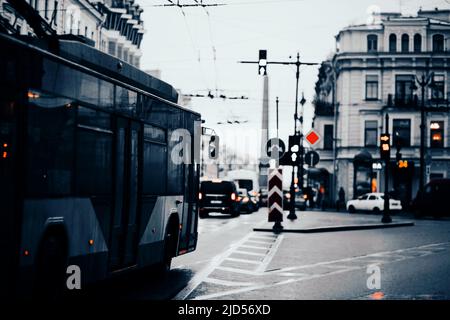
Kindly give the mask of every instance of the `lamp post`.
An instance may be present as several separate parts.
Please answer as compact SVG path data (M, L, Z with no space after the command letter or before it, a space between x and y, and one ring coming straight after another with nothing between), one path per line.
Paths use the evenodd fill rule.
M421 198L423 194L424 182L425 160L425 142L426 130L425 107L425 89L432 81L434 74L433 72L427 76L423 73L420 79L416 76L416 80L421 88L421 93L422 97L421 102L421 106L420 110L421 112L420 135L420 167L419 188L419 194Z

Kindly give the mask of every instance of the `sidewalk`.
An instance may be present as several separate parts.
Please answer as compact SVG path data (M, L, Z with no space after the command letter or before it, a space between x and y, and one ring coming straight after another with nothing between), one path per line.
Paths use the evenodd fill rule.
M382 215L368 214L351 214L344 212L316 211L296 211L297 219L293 221L287 219L288 212L284 211L283 220L282 224L283 228L282 232L312 233L317 232L329 232L387 228L397 227L414 226L415 223L405 217L393 215L391 223L381 223ZM273 232L273 222L268 222L260 227L254 229L254 231L267 232Z

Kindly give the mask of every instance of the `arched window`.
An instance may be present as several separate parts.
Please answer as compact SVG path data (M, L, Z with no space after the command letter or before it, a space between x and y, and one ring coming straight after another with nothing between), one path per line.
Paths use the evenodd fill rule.
M401 51L404 52L408 52L409 50L409 36L407 34L403 34L401 38Z
M414 37L414 52L421 52L422 42L422 38L420 34L415 34Z
M432 39L433 43L433 52L443 52L444 50L444 36L441 34L435 34Z
M367 50L368 52L372 52L377 51L377 35L374 35L372 34L367 36Z
M389 52L396 52L397 50L397 39L395 34L391 34L389 37Z

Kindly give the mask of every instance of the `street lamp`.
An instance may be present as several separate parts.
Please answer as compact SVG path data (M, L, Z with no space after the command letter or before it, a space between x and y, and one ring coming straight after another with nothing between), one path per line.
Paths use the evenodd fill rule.
M419 192L421 198L423 194L424 182L425 158L425 137L426 133L425 128L426 130L425 107L425 87L433 83L434 74L433 72L426 76L424 72L420 79L416 75L416 80L421 88L422 99L421 104L421 112L420 135L420 167L419 188Z

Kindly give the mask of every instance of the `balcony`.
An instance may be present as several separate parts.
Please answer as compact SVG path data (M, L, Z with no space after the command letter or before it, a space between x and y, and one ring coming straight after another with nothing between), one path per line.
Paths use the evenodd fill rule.
M334 105L331 103L325 101L319 100L315 100L313 103L315 107L315 115L318 116L333 116L334 114Z
M418 95L404 96L396 96L392 94L388 94L387 103L387 107L402 108L414 108L414 109L419 107L419 100L417 96Z
M387 107L393 108L414 109L420 109L422 101L417 95L407 96L396 96L392 94L388 94L387 101ZM431 112L434 111L449 111L450 107L450 101L447 99L439 99L434 98L430 99L425 99L425 106L426 110Z

